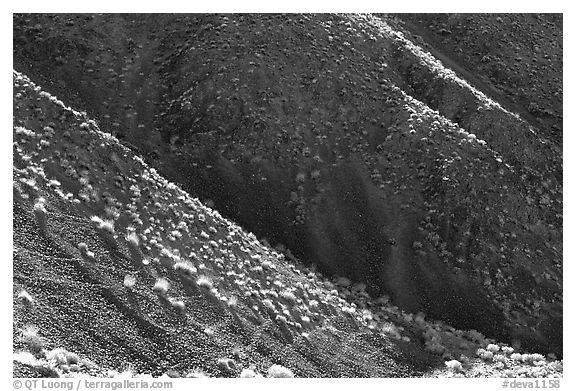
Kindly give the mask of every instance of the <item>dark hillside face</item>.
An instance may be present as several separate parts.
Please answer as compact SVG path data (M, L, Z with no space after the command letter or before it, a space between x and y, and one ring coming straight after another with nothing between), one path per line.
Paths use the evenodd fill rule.
M563 22L562 14L403 14L397 16L406 29L416 35L434 51L434 55L445 61L459 73L465 73L467 77L471 75L473 84L483 86L504 105L511 108L548 137L558 143L562 143L562 99L563 83L562 74L563 54L562 50Z
M506 111L523 105L523 94L507 97L515 104L499 106L440 67L388 27L387 18L327 15L137 15L65 16L14 15L15 67L41 80L58 95L63 91L100 122L102 126L135 148L166 177L181 184L200 200L213 200L216 210L273 244L281 243L303 262L319 264L320 270L366 283L372 294L388 294L401 308L443 320L461 329L475 328L491 336L520 341L535 349L562 353L561 316L562 207L562 170L560 142L532 118L515 117Z

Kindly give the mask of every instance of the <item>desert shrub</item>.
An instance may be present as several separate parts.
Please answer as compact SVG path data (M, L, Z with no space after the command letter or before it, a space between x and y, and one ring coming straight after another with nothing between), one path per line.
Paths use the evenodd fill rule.
M134 247L138 247L140 242L138 236L135 232L130 232L130 233L126 235L126 239L129 244Z
M293 378L294 376L293 372L289 369L281 365L275 364L268 369L268 377L271 378Z
M454 372L461 372L463 369L461 362L457 360L449 360L451 361L446 361L445 364L447 368Z
M238 303L238 299L234 296L231 296L227 301L227 305L232 308L236 308Z
M254 370L249 368L246 368L242 370L239 377L242 378L253 378L258 377L258 375Z
M81 253L81 254L85 255L86 254L88 250L88 246L83 242L82 242L78 244L78 248Z
M117 245L114 234L114 220L103 220L96 216L92 216L91 221L95 223L100 235L107 245L113 249L117 249Z
M34 299L32 297L26 290L21 290L17 297L24 306L28 307L32 307L34 303Z
M490 352L495 353L499 351L500 349L501 348L497 345L493 344L488 344L485 349Z
M491 351L488 351L484 349L480 348L477 350L477 354L481 359L486 360L492 360L494 355Z
M38 365L42 362L36 358L32 353L25 351L20 351L13 353L13 361L19 362L19 363L30 366L34 366Z
M188 378L206 378L208 377L202 370L198 368L194 368L185 376Z
M78 364L80 360L79 356L75 353L70 352L62 348L55 348L47 353L46 356L48 360L53 362L57 365L69 365Z
M170 299L170 303L174 309L175 309L179 311L184 311L185 307L185 304L183 300Z
M20 340L25 343L31 352L36 353L40 352L44 345L44 341L38 334L38 329L34 326L26 326L21 332Z
M114 221L112 220L104 220L100 218L97 216L91 216L91 221L95 223L98 229L106 232L110 234L114 234Z
M88 259L89 260L93 261L95 256L94 252L88 250L88 246L83 242L82 242L78 244L78 248L82 256Z
M280 297L281 297L288 301L292 304L296 304L297 302L297 298L292 291L284 290L282 292L281 290Z
M199 276L197 280L196 279L196 283L198 286L207 290L211 290L213 288L213 284L210 278L209 278L205 276Z
M43 232L46 231L47 225L47 210L45 209L44 200L45 199L41 198L34 204L34 214L36 218L38 225Z
M136 282L136 278L133 275L127 274L124 278L123 284L125 287L130 289L133 288Z
M164 295L166 294L168 290L170 285L168 281L167 280L163 278L158 278L160 279L157 279L154 286L153 287L153 291L160 295Z
M217 365L222 371L226 372L230 372L236 369L236 364L234 360L232 359L226 358L222 358L217 361Z
M192 264L188 262L182 261L184 262L178 262L174 264L173 269L189 278L192 278L197 272L197 271L196 267Z

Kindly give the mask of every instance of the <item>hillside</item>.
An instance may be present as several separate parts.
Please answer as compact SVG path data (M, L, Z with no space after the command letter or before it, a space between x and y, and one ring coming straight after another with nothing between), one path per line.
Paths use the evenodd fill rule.
M517 349L562 355L562 166L561 131L548 129L551 120L527 116L516 107L525 107L520 94L494 100L491 88L497 81L483 80L481 84L461 78L475 68L461 61L461 73L450 70L437 57L450 55L447 48L435 43L420 43L407 32L411 27L399 17L360 15L14 15L14 65L85 113L83 123L93 116L100 127L117 136L131 151L141 156L162 175L277 249L269 254L290 274L301 261L332 277L344 276L373 297L388 297L395 310L418 314L462 330L477 329L488 337L513 345ZM65 191L89 199L76 204L84 221L83 236L90 227L90 213L104 218L103 191L113 196L108 218L115 217L113 203L120 202L131 212L117 217L116 227L133 227L134 214L150 214L159 228L136 230L147 237L162 226L172 251L171 235L182 215L157 216L163 206L145 212L144 205L129 205L128 191L116 194L115 189L140 178L132 172L108 172L123 156L101 149L102 161L79 167L78 151L64 151L75 146L87 154L95 153L74 139L85 134L76 124L61 145L69 169L101 176L89 185L100 187L95 193L76 184ZM438 358L421 352L404 362L391 354L395 351L407 352L393 343L378 347L387 351L378 357L386 361L347 373L298 360L307 369L291 368L300 376L328 375L410 376L425 373ZM31 120L28 113L15 117L16 125L39 132L34 126L59 127L61 119ZM350 339L351 349L371 351L381 343L360 337ZM357 323L338 322L337 331L354 335ZM557 59L558 46L542 46L545 52ZM561 116L561 95L554 98L555 115ZM422 336L422 329L407 337L409 345ZM101 209L83 209L92 197ZM71 221L52 228L63 235ZM395 373L385 362L403 363ZM433 45L437 58L421 48ZM561 23L549 27L561 36ZM184 257L193 249L176 247ZM173 200L174 209L183 208L182 201ZM265 367L273 361L254 359ZM15 227L15 244L22 234ZM62 172L56 179L65 186ZM28 167L26 159L18 168Z
M562 44L563 23L562 16L557 14L407 14L398 16L405 30L414 32L420 42L444 60L450 61L451 66L461 70L477 84L484 85L496 97L549 137L558 143L562 143L562 104L563 82L562 74L563 60Z
M331 290L327 283L285 261L283 256L263 245L256 239L165 180L110 136L99 131L97 125L83 114L67 108L55 98L41 91L25 77L15 73L14 236L15 349L28 346L28 325L36 327L44 345L51 348L64 348L88 359L90 374L101 375L107 370L128 369L157 376L169 372L183 376L197 367L210 375L231 376L252 364L262 374L273 364L283 364L299 376L414 376L439 359L420 352L422 363L405 357L397 342L374 328L369 329L358 312ZM234 359L237 365L229 371L218 369L218 359ZM163 288L153 288L163 278L166 282ZM391 307L391 316L398 317L401 313Z
M458 358L469 376L520 374L540 377L561 375L562 364L538 354L514 354L514 349L490 340L475 331L461 331L440 322L427 321L423 315L402 312L384 296L374 300L365 291L365 286L341 277L331 282L318 273L287 261L284 256L260 243L257 239L164 179L111 136L100 131L96 123L42 90L24 76L14 72L14 238L15 362L14 377L91 375L96 376L233 376L252 373L269 374L272 365L281 365L298 377L399 377L464 375L446 368L443 361ZM499 361L489 356L502 348Z

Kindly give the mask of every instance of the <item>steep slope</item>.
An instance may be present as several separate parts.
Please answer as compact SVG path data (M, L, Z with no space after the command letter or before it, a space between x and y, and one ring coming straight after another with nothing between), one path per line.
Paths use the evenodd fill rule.
M108 375L110 370L130 369L136 373L185 375L197 367L209 375L232 376L251 365L262 374L273 364L283 364L299 376L414 376L439 359L420 350L418 359L405 356L397 341L375 328L369 329L359 313L355 314L350 305L328 289L313 273L304 273L239 228L162 178L114 139L98 130L97 125L83 113L75 112L15 72L14 230L15 349L30 345L30 325L37 328L47 347L64 348L89 359L77 367L40 372L82 370L94 375ZM235 359L231 370L221 367L218 359Z
M463 329L477 329L488 335L546 353L562 353L562 153L557 142L462 79L391 26L396 19L364 15L15 15L15 66L49 82L50 88L67 93L74 105L84 107L108 129L134 146L164 175L258 235L305 262L317 264L321 270L367 284L368 291L376 296L387 293L395 305L414 313L419 311Z
M472 330L465 332L439 322L425 321L423 314L407 314L391 304L386 296L374 301L365 291L365 286L340 277L332 284L319 274L286 261L284 257L163 178L81 112L74 111L18 73L14 71L14 221L14 376L63 376L252 376L263 373L270 377L293 376L402 376L562 376L562 363L538 354L520 354ZM444 366L443 359L460 359Z
M398 16L404 24L405 29L419 35L419 40L431 48L436 48L434 54L443 58L453 59L452 64L469 74L475 74L474 84L488 85L490 93L498 97L498 101L503 101L549 137L557 142L562 143L562 95L563 87L562 68L563 64L562 57L563 20L560 14L404 14Z

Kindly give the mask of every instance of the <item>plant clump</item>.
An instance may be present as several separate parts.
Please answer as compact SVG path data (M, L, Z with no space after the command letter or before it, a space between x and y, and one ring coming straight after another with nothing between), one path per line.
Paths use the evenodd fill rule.
M23 291L20 291L17 297L24 306L28 307L32 307L34 304L34 300L30 294L25 290L21 290Z
M44 198L39 198L34 205L33 210L38 224L40 228L43 232L46 231L47 223L47 211L45 207L45 202Z
M20 340L25 343L31 352L36 353L40 352L44 346L44 342L43 337L39 336L37 327L30 325L25 327L25 328L21 330L21 335Z
M136 283L136 277L130 274L126 274L124 278L123 284L126 288L131 289L133 288Z
M170 286L169 281L163 278L158 278L160 279L157 279L153 287L153 291L158 294L161 295L165 295L167 292Z
M205 276L200 276L196 281L196 283L198 286L207 290L211 290L213 288L213 284L210 278L209 278Z
M289 369L281 365L275 364L269 368L267 373L269 378L294 378L294 376L293 372Z

